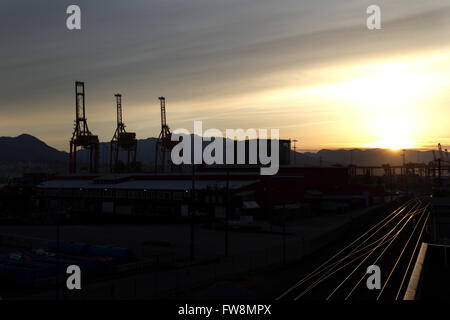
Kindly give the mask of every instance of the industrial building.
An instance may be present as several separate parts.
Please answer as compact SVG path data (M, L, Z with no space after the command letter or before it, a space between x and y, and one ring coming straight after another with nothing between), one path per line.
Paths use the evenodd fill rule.
M250 215L257 219L270 219L276 206L300 204L307 205L308 210L323 210L324 203L333 210L337 211L343 208L353 209L370 205L384 191L364 186L355 186L348 183L347 168L308 168L289 166L281 166L278 174L271 176L261 176L257 166L230 166L226 170L220 166L199 166L194 173L124 174L110 174L106 175L96 174L61 176L38 185L38 196L40 208L61 209L72 212L158 216L188 216L190 206L194 203L196 215L218 218L223 218L228 207L232 216ZM191 197L195 192L195 200Z

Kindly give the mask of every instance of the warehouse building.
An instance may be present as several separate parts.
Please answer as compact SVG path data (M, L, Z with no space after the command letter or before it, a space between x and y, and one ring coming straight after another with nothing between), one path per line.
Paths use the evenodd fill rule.
M41 183L38 187L38 196L40 207L44 209L58 209L80 213L102 213L107 214L185 216L189 215L189 207L193 203L197 215L219 218L225 217L227 204L231 215L251 215L257 218L269 218L273 213L273 208L285 204L309 203L313 207L322 200L330 202L328 194L332 194L341 202L350 201L364 197L363 206L369 205L372 192L366 188L354 186L349 189L347 168L307 168L291 166L281 166L278 174L271 176L260 176L258 166L241 165L243 166L198 166L194 176L190 173L154 174L141 174L75 175L63 176ZM351 190L351 193L336 197L337 190ZM311 189L321 193L319 198L311 199ZM193 202L192 194L196 194Z

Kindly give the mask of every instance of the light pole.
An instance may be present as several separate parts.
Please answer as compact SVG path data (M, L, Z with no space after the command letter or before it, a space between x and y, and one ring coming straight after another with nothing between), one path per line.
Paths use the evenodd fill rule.
M61 201L62 190L60 187L59 192L58 203L57 207L54 212L55 212L56 216L56 243L57 251L56 255L57 259L56 282L56 299L59 300L60 298L60 270L61 266L60 259L60 213L58 212L58 208Z
M296 164L296 142L297 142L299 141L295 139L291 141L294 142L294 164Z
M194 248L194 243L195 237L194 239L195 225L194 221L195 217L195 205L194 207L195 199L195 163L192 163L192 184L191 205L191 219L190 242L190 259L193 261L195 259Z
M225 222L225 256L228 257L229 253L229 229L228 231L229 225L229 213L230 209L229 184L229 170L227 167L226 172L227 177L226 184L226 203Z
M194 238L195 226L195 221L194 223L195 215L195 204L194 206L195 200L195 163L192 163L192 179L191 206L190 207L191 232L190 255L190 258L192 262L195 258L194 249L194 244L195 236Z
M287 264L286 263L286 205L285 201L283 201L282 214L283 215L282 220L282 224L283 242L283 265Z

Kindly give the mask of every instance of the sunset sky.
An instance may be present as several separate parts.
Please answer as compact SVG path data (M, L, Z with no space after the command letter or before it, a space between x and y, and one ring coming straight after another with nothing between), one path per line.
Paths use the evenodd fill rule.
M84 0L41 0L37 1L1 0L0 5L0 85L1 99L0 136L15 136L26 132L59 149L67 151L75 114L74 81L85 81L88 124L91 130L103 141L110 141L115 129L115 93L122 93L125 125L140 138L157 136L160 129L160 114L158 96L165 95L169 127L192 129L194 120L204 120L203 128L279 128L281 138L298 139L297 149L304 150L347 147L429 147L440 142L445 146L450 145L450 2L446 0L369 0L132 0L128 1ZM80 5L82 14L82 31L69 31L66 27L66 7L71 4ZM366 29L366 9L371 3L381 6L382 30Z

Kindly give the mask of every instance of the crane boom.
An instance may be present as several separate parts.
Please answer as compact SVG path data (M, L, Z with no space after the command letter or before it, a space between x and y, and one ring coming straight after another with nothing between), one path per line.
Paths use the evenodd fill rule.
M165 97L161 97L163 96L159 97L161 110L161 127L163 130L166 126L167 128L166 116L165 101Z
M115 94L116 99L117 113L117 126L118 128L122 128L123 127L122 112L122 105L121 101L122 95L120 94Z

